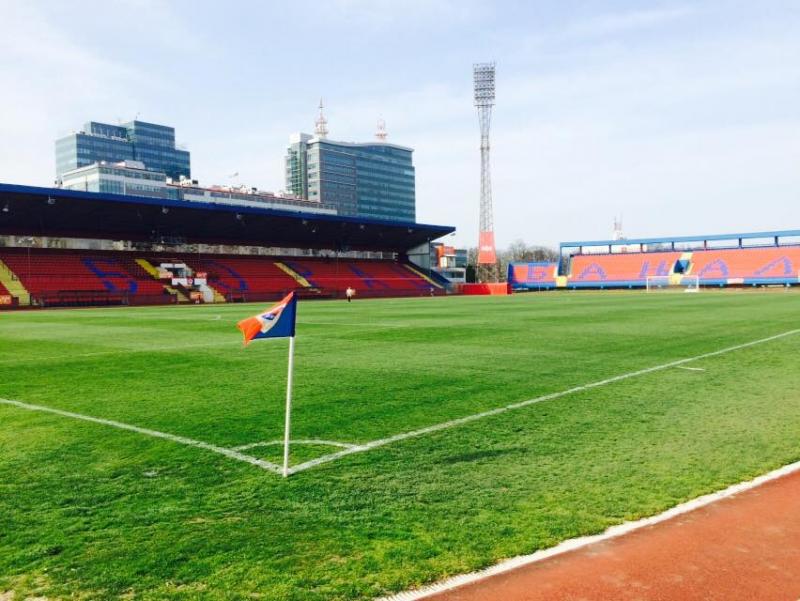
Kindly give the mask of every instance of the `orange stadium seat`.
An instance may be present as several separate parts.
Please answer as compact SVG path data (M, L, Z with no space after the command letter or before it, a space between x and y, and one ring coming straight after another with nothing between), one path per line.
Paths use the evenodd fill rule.
M556 284L556 279L558 264L554 262L529 262L527 263L513 263L509 265L508 276L508 281L514 290L555 288Z
M671 273L675 264L681 257L682 252L651 252L649 253L628 253L597 255L577 255L572 258L569 280L569 285L581 285L593 287L612 286L624 287L631 286L646 286L647 276L665 276Z
M698 276L701 282L707 284L722 284L741 283L748 284L797 282L798 274L800 270L800 246L787 246L783 247L772 247L714 250L696 251L692 254L690 274Z

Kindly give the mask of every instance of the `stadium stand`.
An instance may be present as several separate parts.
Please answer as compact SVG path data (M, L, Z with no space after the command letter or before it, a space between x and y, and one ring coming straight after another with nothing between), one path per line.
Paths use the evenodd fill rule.
M796 282L800 268L800 246L788 246L784 247L772 247L693 251L690 261L689 274L697 275L703 285L760 284L775 284Z
M172 256L151 260L156 264L160 262L178 260L184 262L195 272L206 272L209 286L221 294L227 302L254 301L272 299L279 295L303 286L290 275L277 266L275 258L259 256L229 256L198 257L194 255Z
M529 263L513 263L509 264L507 279L513 290L551 289L556 287L556 281L558 264L553 262L533 262Z
M658 252L638 252L603 254L579 254L571 257L565 286L574 288L645 287L649 276L670 276L674 274L697 276L701 285L709 286L797 284L800 270L800 246L782 246L752 247L706 250ZM539 263L516 264L509 271L509 280L515 287L521 281L520 287L525 287L524 282L535 280Z
M682 252L653 252L649 253L623 253L600 255L577 255L572 258L568 285L576 287L633 287L646 286L647 276L665 276L671 274L675 264L681 257Z
M428 292L440 293L442 289L438 283L431 280L400 262L384 260L354 260L338 261L331 259L287 259L282 262L290 269L309 283L312 288L331 292L342 293L349 286L355 288L358 296L400 296L417 295Z
M122 304L155 304L169 302L165 295L164 287L143 272L133 269L124 256L101 252L43 249L5 249L0 250L0 258L30 294L31 303L41 306L59 306Z
M778 230L774 231L651 238L617 238L609 240L588 240L561 242L559 252L561 258L556 278L556 288L623 288L646 287L648 278L668 279L670 286L684 285L688 281L695 281L701 286L760 286L775 285L792 286L800 284L800 230Z
M30 294L31 303L37 306L72 306L118 304L162 304L189 301L192 290L166 279L160 280L159 265L184 263L194 275L205 272L207 283L215 294L215 302L234 302L272 300L294 289L307 296L340 296L349 285L355 288L359 297L418 295L443 292L442 287L404 263L390 260L367 260L304 258L300 259L265 256L231 255L200 256L186 253L163 255L130 251L120 252L0 248L0 259L11 273Z
M451 283L412 264L408 254L454 231L454 227L402 221L395 221L272 208L167 199L15 185L0 184L0 280L16 305L51 306L196 302L270 301L292 289L304 296L337 297L350 285L359 297L443 294ZM257 254L196 253L199 246L234 247L252 249L301 249L302 255L289 257ZM44 246L97 247L107 249L119 243L144 250L113 251L49 249ZM390 259L353 258L379 255ZM338 259L320 258L325 254L338 255Z

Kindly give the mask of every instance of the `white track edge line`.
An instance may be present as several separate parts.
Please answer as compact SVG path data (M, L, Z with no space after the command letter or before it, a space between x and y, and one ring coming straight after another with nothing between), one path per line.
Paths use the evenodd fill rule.
M497 408L455 419L419 429L364 443L352 449L346 449L299 464L289 469L291 475L338 459L351 454L363 452L397 442L447 429L467 423L546 401L551 400L647 374L683 365L683 364L728 353L779 339L800 333L800 328L775 335L710 352L623 374L602 380Z
M731 497L787 475L800 471L800 460L750 480L732 485L722 490L704 495L675 506L659 514L630 522L625 522L610 527L600 534L584 536L566 540L553 547L537 551L531 554L510 558L485 569L448 578L440 582L417 589L378 598L376 601L417 601L438 593L449 591L484 580L493 576L506 573L571 551L581 549L593 544L616 538L646 527L658 524L724 499Z
M0 403L31 411L43 412L108 426L174 442L206 450L277 473L281 473L283 468L273 463L240 453L236 450L223 447L181 436L132 425L112 420L90 416L45 406L32 404L8 399L0 398Z

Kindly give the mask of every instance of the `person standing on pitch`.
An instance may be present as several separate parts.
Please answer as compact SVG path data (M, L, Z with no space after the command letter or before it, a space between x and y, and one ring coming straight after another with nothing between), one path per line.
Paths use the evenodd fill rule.
M350 286L348 286L345 293L346 293L347 302L350 303L355 294L355 290Z

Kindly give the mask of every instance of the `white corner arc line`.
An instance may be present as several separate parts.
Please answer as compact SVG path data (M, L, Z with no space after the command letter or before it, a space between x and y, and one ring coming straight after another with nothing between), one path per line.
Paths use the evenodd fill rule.
M277 473L281 473L283 468L273 463L243 454L235 450L181 436L132 425L112 420L90 416L49 407L0 398L0 403L31 411L43 412L117 428L156 438L164 439L177 443L206 450Z
M551 558L568 552L586 547L592 544L616 538L648 526L652 526L727 498L731 497L787 475L800 471L800 461L784 466L748 481L735 484L722 490L704 495L675 506L659 514L630 522L624 522L610 527L601 533L565 540L555 546L526 555L514 557L500 562L488 568L470 573L459 575L421 588L379 598L375 601L417 601L438 593L448 591Z
M707 371L703 368L701 368L682 366L677 366L677 369L688 370L686 371L702 372Z
M359 445L327 440L317 439L290 439L290 445L311 445L330 446L348 449L354 449L359 448ZM261 446L275 446L285 444L285 441L281 440L276 440L272 441L266 441L249 443L241 446L233 447L233 450L242 451Z
M690 362L717 356L776 340L800 333L800 328L775 335L710 352L623 374L602 380L497 408L436 424L416 430L400 433L386 438L370 441L352 449L346 449L299 464L289 469L290 474L297 473L338 459L351 454L367 451L393 443L429 434L539 403L559 398L636 377L683 365Z

